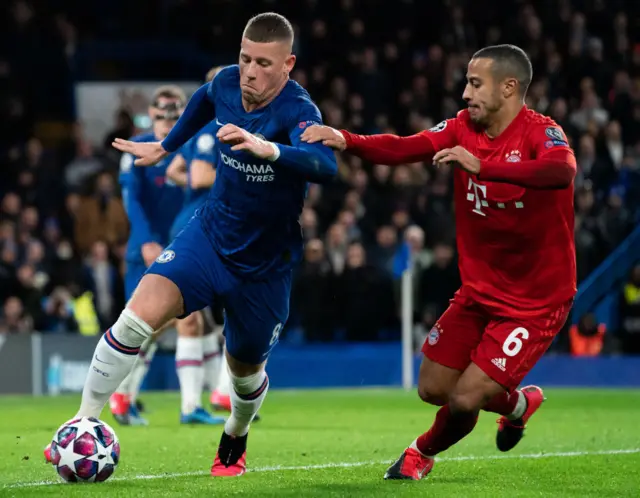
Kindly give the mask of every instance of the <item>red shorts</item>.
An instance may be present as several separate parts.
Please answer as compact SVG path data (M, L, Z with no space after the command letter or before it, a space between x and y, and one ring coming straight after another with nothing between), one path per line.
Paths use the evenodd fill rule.
M570 300L544 316L524 319L513 319L491 315L485 309L470 298L457 295L429 333L422 348L424 355L434 362L463 372L470 363L474 363L492 379L510 391L515 389L549 347L567 319L572 304Z

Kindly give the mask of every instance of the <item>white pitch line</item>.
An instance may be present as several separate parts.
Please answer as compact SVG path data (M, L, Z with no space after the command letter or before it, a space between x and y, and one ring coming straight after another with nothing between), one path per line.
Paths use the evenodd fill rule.
M436 458L440 462L485 461L492 460L525 459L557 458L591 456L614 455L635 454L640 453L640 448L591 451L557 452L543 453L520 454L476 455ZM381 460L379 461L342 462L296 466L271 466L248 469L247 472L254 473L282 471L317 470L339 468L349 468L390 464L392 460ZM170 473L149 475L141 475L117 477L110 479L110 482L118 481L164 479L209 475L209 472L199 471L201 472ZM44 481L20 483L4 486L0 489L11 489L66 484L59 480Z

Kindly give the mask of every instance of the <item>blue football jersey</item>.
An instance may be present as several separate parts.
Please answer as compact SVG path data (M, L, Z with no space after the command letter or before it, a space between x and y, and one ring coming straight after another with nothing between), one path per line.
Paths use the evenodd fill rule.
M193 209L193 212L205 202L208 196L210 188L193 189L190 185L191 181L191 165L194 160L201 160L210 163L216 168L216 156L215 152L216 142L215 136L220 127L213 121L202 129L179 150L179 154L184 158L187 165L187 184L185 188L185 208Z
M126 259L129 263L137 263L142 262L141 247L146 242L156 242L164 247L170 242L169 233L174 220L184 205L184 190L166 178L166 171L175 154L170 154L154 166L146 167L137 167L133 164L135 159L131 154L125 153L121 156L119 181L122 188L124 204L130 224L130 234L127 246ZM138 142L150 142L158 140L153 133L146 133L134 137L130 140Z
M217 177L207 201L199 214L203 220L203 227L213 246L234 272L253 277L259 277L269 272L288 271L301 258L303 237L299 221L307 190L307 179L298 172L242 151L233 152L230 145L218 142L216 148ZM290 79L279 95L267 106L248 112L243 108L239 79L239 67L235 65L223 69L210 84L208 96L215 106L215 123L219 126L231 123L267 140L284 145L300 146L300 135L308 125L321 123L321 114L306 90ZM335 163L335 157L331 149L321 146L317 149Z

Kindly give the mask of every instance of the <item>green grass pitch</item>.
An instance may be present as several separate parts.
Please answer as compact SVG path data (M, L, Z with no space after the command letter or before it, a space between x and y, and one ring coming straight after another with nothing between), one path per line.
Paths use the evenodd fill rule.
M142 393L149 412L150 427L119 427L105 410L104 419L115 428L121 443L121 462L112 479L100 484L60 484L52 466L44 463L42 450L60 423L74 415L79 399L73 395L54 398L0 397L0 497L91 496L135 497L185 496L336 497L358 496L517 497L523 496L610 497L640 497L640 390L547 390L548 400L531 422L521 443L511 453L499 454L494 443L497 415L483 413L475 432L444 454L428 478L420 482L389 482L382 479L386 467L420 433L429 428L436 409L423 404L415 394L389 389L365 389L357 390L271 391L261 411L263 420L253 425L249 439L248 458L249 473L239 478L213 479L208 474L222 427L183 427L178 424L179 401L176 393Z

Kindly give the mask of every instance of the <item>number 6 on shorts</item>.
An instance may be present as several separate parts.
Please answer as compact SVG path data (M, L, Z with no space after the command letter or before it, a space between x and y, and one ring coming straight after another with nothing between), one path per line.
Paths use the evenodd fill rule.
M502 349L505 354L510 357L516 356L520 351L523 345L522 340L525 340L529 338L529 334L528 330L523 327L519 327L514 329L504 341Z

